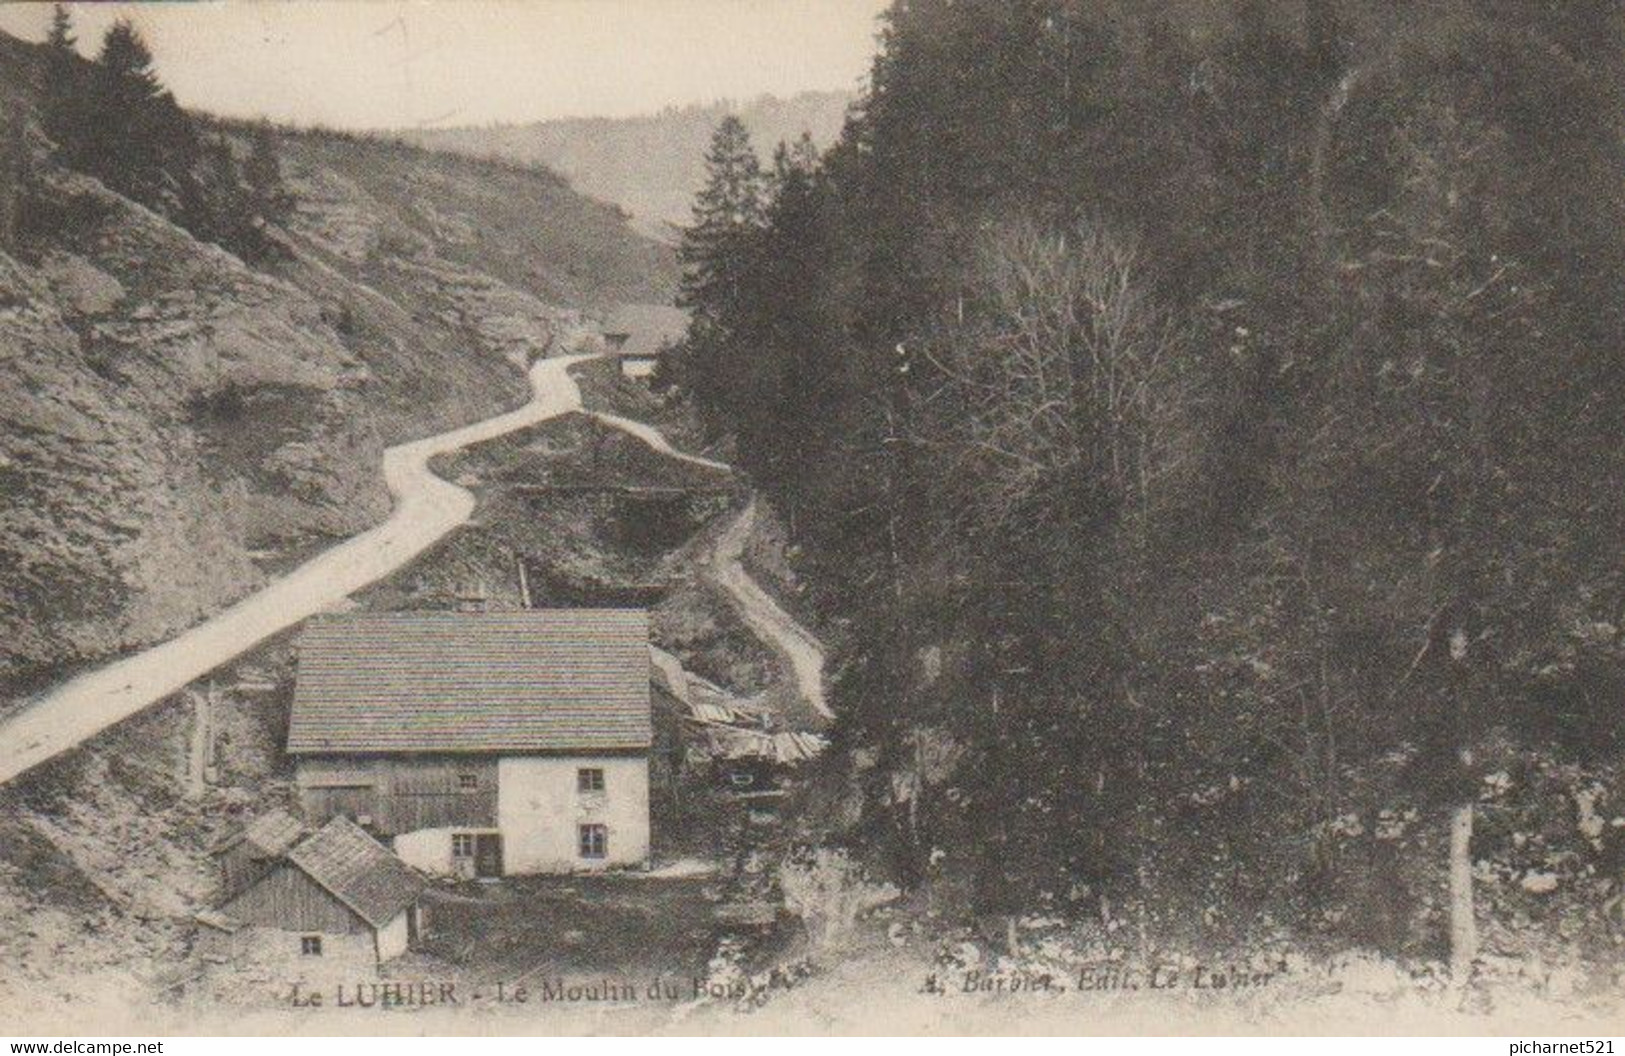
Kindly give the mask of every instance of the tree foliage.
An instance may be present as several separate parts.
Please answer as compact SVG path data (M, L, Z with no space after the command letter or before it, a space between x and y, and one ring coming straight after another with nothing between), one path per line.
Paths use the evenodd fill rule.
M713 176L684 252L698 324L687 350L687 385L716 428L737 435L743 464L791 515L821 607L852 623L836 689L849 782L863 790L862 830L879 837L899 877L967 891L971 905L996 913L1037 894L1106 906L1159 891L1203 895L1232 875L1231 897L1266 878L1307 915L1348 887L1339 822L1374 783L1423 812L1470 800L1484 773L1473 752L1506 739L1577 761L1620 749L1622 563L1611 541L1625 534L1625 455L1614 437L1625 412L1621 142L1620 5L1446 0L1417 6L1244 0L1208 18L1103 0L904 0L888 10L868 93L823 158L781 148L761 210L728 205L756 176L731 133L712 149ZM954 765L928 765L922 743L937 744Z
M273 133L264 126L252 130L247 165L238 162L229 132L205 132L161 83L150 48L130 21L119 19L106 31L95 61L87 64L77 53L70 14L58 4L47 41L41 123L62 164L100 179L106 186L168 216L198 236L215 242L251 260L261 260L275 253L267 228L288 221L293 203L281 177Z
M727 399L730 388L725 382L741 365L733 354L742 345L744 299L743 287L754 258L754 247L763 225L764 175L743 123L731 114L719 122L706 158L707 182L695 200L693 222L683 233L678 255L685 269L678 303L690 309L692 339L683 358L690 364L683 380L703 390L702 398L712 403Z

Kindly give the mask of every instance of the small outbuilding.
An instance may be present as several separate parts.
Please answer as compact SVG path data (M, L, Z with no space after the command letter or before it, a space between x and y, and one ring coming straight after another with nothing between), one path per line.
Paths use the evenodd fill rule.
M666 305L648 304L623 304L610 313L603 326L603 335L607 351L617 359L622 375L632 378L646 379L654 373L664 352L682 340L689 326L689 314L682 309Z
M220 871L222 898L229 898L239 893L273 870L295 844L307 834L306 826L286 810L275 809L259 817L212 847L210 853L216 860Z
M225 898L218 911L199 918L207 930L208 946L216 958L240 965L277 965L295 971L301 964L351 970L372 968L405 952L422 928L419 902L426 880L353 822L341 815L295 843L265 871Z

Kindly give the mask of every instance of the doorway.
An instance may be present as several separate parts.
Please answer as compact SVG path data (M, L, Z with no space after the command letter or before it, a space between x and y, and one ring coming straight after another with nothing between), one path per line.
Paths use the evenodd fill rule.
M475 878L500 878L503 874L502 838L500 834L478 834L475 838Z

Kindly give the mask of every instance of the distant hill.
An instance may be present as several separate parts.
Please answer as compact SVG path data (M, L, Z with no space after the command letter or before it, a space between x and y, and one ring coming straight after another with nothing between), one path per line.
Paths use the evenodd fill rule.
M777 143L809 133L822 148L836 139L854 95L846 92L807 92L785 99L766 95L742 104L728 102L669 109L646 117L573 119L525 124L401 131L400 138L431 148L481 157L496 157L545 165L564 175L582 193L620 206L631 213L641 231L669 238L672 226L687 223L693 196L703 182L705 149L718 122L729 112L740 115L765 163Z

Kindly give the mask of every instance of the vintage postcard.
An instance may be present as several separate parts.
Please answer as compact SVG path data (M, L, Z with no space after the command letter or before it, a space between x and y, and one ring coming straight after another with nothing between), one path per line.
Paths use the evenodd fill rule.
M1591 1034L1625 1023L1625 8L1618 0L544 0L524 2L0 3L0 1022L22 1035Z

